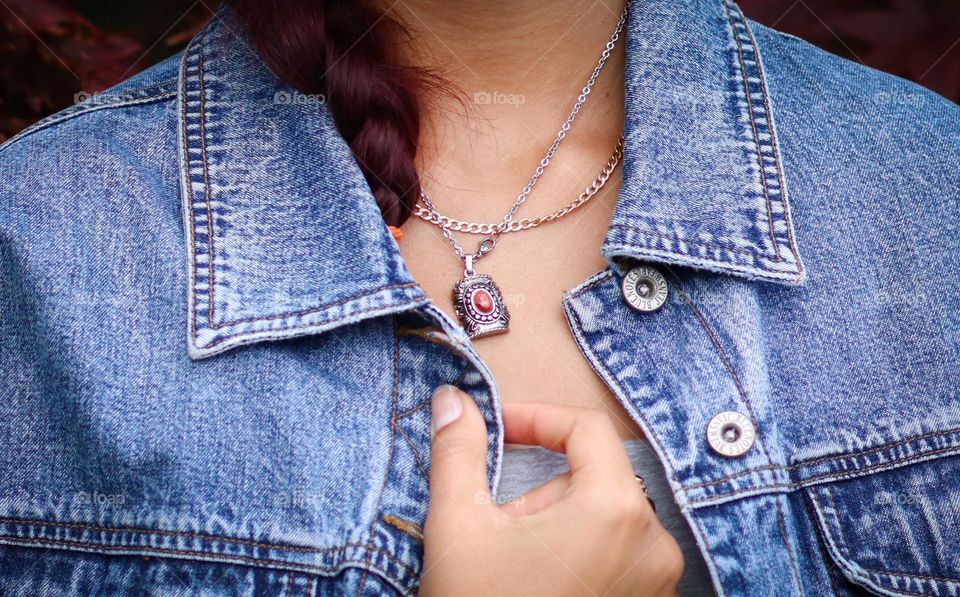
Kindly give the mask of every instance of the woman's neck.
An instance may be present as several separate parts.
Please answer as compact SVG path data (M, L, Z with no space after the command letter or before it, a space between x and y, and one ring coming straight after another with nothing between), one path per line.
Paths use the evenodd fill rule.
M623 0L554 0L550 2L522 0L401 0L392 5L391 15L401 21L412 35L411 42L400 46L401 61L431 69L454 87L459 102L442 95L425 110L419 160L426 188L439 190L455 181L458 187L501 192L490 184L491 174L519 190L554 137L594 67L623 10ZM582 176L603 165L623 127L624 39L619 40L564 146L567 161L587 161Z
M524 0L401 0L392 5L392 11L404 22L417 38L412 50L412 58L442 68L442 74L465 90L493 84L511 86L530 85L549 86L566 91L565 77L558 77L556 68L585 66L595 59L623 10L623 0L553 0L549 2Z

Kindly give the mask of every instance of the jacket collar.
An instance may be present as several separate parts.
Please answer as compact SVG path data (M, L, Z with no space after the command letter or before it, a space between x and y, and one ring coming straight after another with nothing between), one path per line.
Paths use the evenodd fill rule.
M622 188L602 252L610 261L627 258L670 263L730 273L743 277L787 284L802 284L805 274L796 244L771 105L754 37L738 7L730 0L643 0L634 3L627 39L625 138Z
M178 93L182 204L189 274L188 352L192 358L203 358L242 344L319 332L363 319L424 306L428 301L407 270L357 166L322 102L287 89L259 60L239 20L224 7L183 52ZM739 9L728 0L634 0L627 33L626 114L622 188L602 252L612 265L625 258L664 262L787 284L800 284L805 276L797 249L771 110L755 42Z

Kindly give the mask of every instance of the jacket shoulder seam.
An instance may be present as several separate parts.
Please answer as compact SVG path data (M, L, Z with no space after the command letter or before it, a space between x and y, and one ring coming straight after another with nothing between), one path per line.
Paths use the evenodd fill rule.
M12 137L0 145L0 153L20 140L46 129L85 114L111 108L120 108L145 104L168 100L174 98L177 93L178 79L174 78L162 82L114 93L107 91L93 96L89 99L64 110L51 115L33 124Z
M862 76L868 76L873 81L884 86L880 91L890 91L891 86L901 86L900 93L907 92L914 94L926 100L935 102L939 105L945 104L954 108L960 107L957 103L936 91L914 80L882 69L829 51L807 40L752 20L747 19L752 30L765 32L787 43L798 44L808 51L828 59L832 65L844 65ZM758 46L763 44L759 41Z

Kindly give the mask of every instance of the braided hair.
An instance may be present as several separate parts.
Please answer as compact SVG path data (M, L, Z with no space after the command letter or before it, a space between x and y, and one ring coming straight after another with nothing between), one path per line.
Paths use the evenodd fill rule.
M390 50L407 33L399 22L375 8L369 0L228 0L234 10L247 25L258 52L266 64L287 84L305 94L323 94L341 135L349 145L372 192L386 224L398 228L409 216L420 194L420 181L414 165L420 129L420 97L425 88L438 86L438 78L425 69L396 64Z

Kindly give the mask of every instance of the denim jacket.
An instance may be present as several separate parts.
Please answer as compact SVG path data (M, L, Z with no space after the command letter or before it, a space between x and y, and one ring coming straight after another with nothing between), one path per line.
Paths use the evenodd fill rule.
M224 8L182 53L21 133L0 149L0 593L7 595L298 595L415 593L420 572L430 461L429 394L440 384L455 383L475 397L488 423L489 483L497 488L503 443L497 386L463 330L429 301L407 269L354 160L320 98L298 95L263 66L236 16ZM563 296L562 307L581 352L646 435L665 469L676 501L693 530L719 595L960 595L960 107L913 84L828 55L797 39L748 21L730 0L646 0L637 3L628 23L623 184L602 250L608 266ZM638 264L655 267L668 281L669 299L659 311L641 314L625 302L620 280ZM707 426L722 412L754 429L733 454L717 453Z

